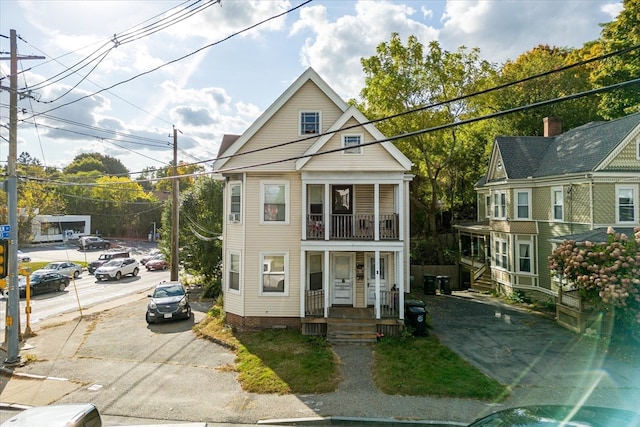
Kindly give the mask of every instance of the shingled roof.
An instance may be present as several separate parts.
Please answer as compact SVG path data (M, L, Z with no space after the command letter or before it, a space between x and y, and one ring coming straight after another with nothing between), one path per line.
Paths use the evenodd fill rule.
M500 153L508 179L523 179L529 177L545 177L565 174L593 172L601 163L625 138L632 130L640 124L640 113L635 113L616 120L608 121L591 122L556 136L552 137L496 137L496 146Z

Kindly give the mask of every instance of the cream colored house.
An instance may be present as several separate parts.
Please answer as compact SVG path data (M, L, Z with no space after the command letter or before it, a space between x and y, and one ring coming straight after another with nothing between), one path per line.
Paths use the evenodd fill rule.
M480 289L492 289L503 294L520 291L536 299L557 299L560 284L550 276L548 257L558 243L565 239L580 241L599 239L606 241L606 231L609 226L620 232L628 232L640 224L640 205L638 197L640 189L640 112L616 120L590 123L562 133L560 119L550 118L544 120L544 136L496 137L486 174L476 185L478 200L478 222L473 224L461 224L457 226L462 256L460 262L462 269L467 271L471 286Z
M299 328L304 334L332 335L332 324L346 317L352 323L365 323L360 333L351 332L361 339L375 338L376 333L394 333L402 328L404 292L408 292L409 203L410 161L371 124L359 111L342 100L310 67L241 135L227 135L223 139L215 169L225 178L225 218L223 230L224 271L223 282L224 304L228 323L243 329L279 327Z

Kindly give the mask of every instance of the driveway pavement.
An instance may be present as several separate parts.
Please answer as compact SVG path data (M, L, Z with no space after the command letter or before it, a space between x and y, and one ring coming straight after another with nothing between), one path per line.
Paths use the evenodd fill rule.
M341 361L343 381L336 392L317 395L259 395L243 392L231 368L235 356L223 347L195 337L190 330L192 323L176 322L147 327L143 318L146 298L134 297L123 306L96 307L81 320L61 319L40 325L36 336L28 339L20 355L37 360L15 369L11 378L0 377L0 402L6 406L88 401L96 403L105 417L108 426L154 424L174 422L206 422L210 425L254 424L258 421L325 416L385 419L445 420L461 425L492 411L516 405L539 403L585 403L636 410L640 395L639 368L597 352L581 337L562 328L549 319L517 310L494 299L467 292L454 292L454 296L430 296L426 299L434 335L491 377L511 386L512 394L498 403L474 400L385 395L374 387L370 368L375 346L335 346L334 350ZM209 303L195 306L196 321L204 317Z

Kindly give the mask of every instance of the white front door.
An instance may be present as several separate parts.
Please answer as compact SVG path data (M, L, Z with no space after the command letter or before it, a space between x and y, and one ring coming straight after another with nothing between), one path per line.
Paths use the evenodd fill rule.
M353 281L354 271L353 273L354 258L354 254L333 254L333 269L332 305L353 305Z
M375 286L376 282L375 259L375 254L366 254L367 264L367 305L371 306L375 304ZM387 283L388 255L380 254L380 268L379 272L380 278L380 291L384 291L388 289Z

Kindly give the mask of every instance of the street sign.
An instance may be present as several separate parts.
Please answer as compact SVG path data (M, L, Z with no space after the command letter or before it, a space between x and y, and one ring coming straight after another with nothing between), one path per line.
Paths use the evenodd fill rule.
M5 232L9 232L11 231L11 227L12 226L4 224L6 225L0 225L0 231Z
M2 231L1 236L0 238L5 239L9 239L10 237L10 232L8 231Z

